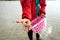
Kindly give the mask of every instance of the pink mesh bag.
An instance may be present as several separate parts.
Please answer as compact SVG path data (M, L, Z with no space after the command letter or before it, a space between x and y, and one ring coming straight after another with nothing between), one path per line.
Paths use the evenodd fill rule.
M31 21L32 28L31 26L31 28L34 33L38 33L42 31L42 30L46 25L46 18L41 18L40 16Z

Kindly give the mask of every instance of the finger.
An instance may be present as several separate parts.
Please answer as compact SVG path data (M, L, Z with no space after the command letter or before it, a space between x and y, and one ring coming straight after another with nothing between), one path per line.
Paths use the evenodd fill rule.
M23 19L19 20L17 20L16 23L23 23Z
M25 27L23 27L23 28L25 32Z
M46 15L41 15L41 18L44 18L45 16Z
M18 21L17 19L16 23L20 23L19 19Z
M29 27L29 30L33 29L31 28L33 27Z
M29 31L29 30L26 26L24 30L27 32Z
M29 30L29 28L26 28L26 32L30 31Z

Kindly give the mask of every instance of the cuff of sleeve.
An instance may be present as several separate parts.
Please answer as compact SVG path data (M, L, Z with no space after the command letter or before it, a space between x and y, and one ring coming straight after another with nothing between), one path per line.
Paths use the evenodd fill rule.
M43 14L46 15L46 13L42 11L40 11L39 15Z
M30 20L31 22L31 18L25 17L27 16L22 16L22 20L23 19L25 18Z

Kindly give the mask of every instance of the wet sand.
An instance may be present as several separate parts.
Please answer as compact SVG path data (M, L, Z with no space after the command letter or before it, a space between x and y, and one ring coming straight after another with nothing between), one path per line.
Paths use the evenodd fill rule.
M14 22L18 19L22 19L21 18L22 9L20 4L19 1L9 1L11 2L7 1L0 1L0 40L28 40L28 38L27 33L23 30L22 25L23 24L18 24ZM60 4L59 6L60 2L59 1L55 2L57 1L47 1L47 5L46 10L47 14L46 17L47 15L47 20L49 24L53 27L52 32L49 36L48 34L48 38L47 36L45 40L60 40L60 8L59 10L60 6ZM34 40L35 40L35 33L34 35ZM43 36L43 38L44 38L44 37Z

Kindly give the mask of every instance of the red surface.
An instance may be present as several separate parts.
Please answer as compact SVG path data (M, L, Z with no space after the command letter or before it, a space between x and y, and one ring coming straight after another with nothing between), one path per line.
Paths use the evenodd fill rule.
M22 18L28 18L30 20L34 20L32 19L36 18L36 4L34 3L37 3L33 0L20 0L20 1L22 8ZM42 13L47 14L45 12L46 4L46 0L40 0L40 4L41 8L39 13L42 14Z

